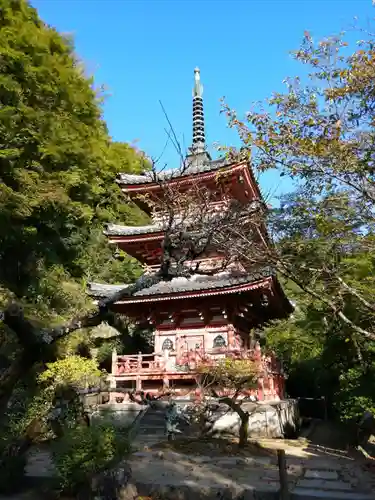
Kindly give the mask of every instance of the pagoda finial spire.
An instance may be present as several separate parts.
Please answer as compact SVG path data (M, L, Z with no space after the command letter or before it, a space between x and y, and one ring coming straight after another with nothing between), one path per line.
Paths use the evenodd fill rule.
M203 85L201 84L200 77L200 70L197 66L194 70L194 83L195 81L193 92L193 99L194 97L198 97L202 98L203 96Z
M204 122L203 99L203 86L200 80L200 71L197 66L194 70L193 104L193 134L191 152L192 154L203 153L205 150L205 131Z

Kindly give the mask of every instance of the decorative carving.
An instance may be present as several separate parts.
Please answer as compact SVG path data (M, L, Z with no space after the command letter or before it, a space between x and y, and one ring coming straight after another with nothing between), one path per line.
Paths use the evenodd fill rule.
M186 372L190 371L190 368L188 364L176 364L175 367L176 371L181 372Z
M168 339L165 339L162 345L162 350L165 351L165 350L172 351L173 349L173 343L171 339L167 338Z
M221 335L219 335L215 337L213 343L213 348L221 348L226 346L226 342L224 337Z

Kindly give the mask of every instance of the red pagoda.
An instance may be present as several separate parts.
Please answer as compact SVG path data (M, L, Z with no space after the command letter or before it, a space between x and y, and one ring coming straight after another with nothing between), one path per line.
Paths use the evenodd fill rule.
M154 284L116 302L111 309L130 318L136 323L152 325L154 329L154 354L123 355L113 352L111 380L112 388L119 387L156 394L168 390L185 395L196 391L196 367L202 359L214 361L227 356L243 359L256 360L262 367L257 389L253 393L260 400L278 400L284 398L284 379L281 367L274 356L262 356L259 340L253 332L258 331L267 321L287 316L293 309L271 268L258 269L249 274L239 263L220 272L195 275L188 277L178 277ZM262 202L262 196L248 161L232 163L227 159L212 160L206 150L202 92L199 69L195 69L195 83L193 93L193 142L186 160L186 169L165 171L158 175L172 189L188 189L198 185L218 194L214 209L220 208L222 203L217 185L218 174L225 174L230 180L229 195L243 203ZM150 268L158 268L164 235L160 214L161 207L152 211L144 200L159 200L161 185L148 171L141 175L119 174L118 183L125 194L152 216L152 224L138 227L109 225L106 231L109 241ZM108 297L127 286L92 283L88 286L90 295L98 300ZM219 252L201 256L202 269L212 269L221 258Z

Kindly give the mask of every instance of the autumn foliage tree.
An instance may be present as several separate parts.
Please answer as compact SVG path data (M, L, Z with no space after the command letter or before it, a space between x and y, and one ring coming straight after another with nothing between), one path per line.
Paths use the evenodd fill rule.
M239 398L244 396L247 391L256 387L260 373L259 366L254 362L248 359L240 359L226 358L218 360L204 362L198 365L198 388L203 398L203 403L207 403L208 399L213 397L220 403L227 405L231 410L237 414L240 420L239 439L239 446L244 447L248 439L249 429L249 421L250 413L242 407L241 401Z
M309 83L297 78L286 79L287 92L274 94L262 108L254 106L243 121L225 104L223 109L228 117L230 126L236 128L242 140L241 154L248 153L255 168L262 172L273 169L281 175L291 177L298 189L280 201L280 207L273 212L270 221L270 235L274 243L265 255L287 279L291 279L302 289L330 309L330 313L351 329L355 338L361 342L365 339L375 340L373 328L374 299L371 273L361 281L353 282L348 273L360 253L374 253L374 128L374 95L372 81L375 72L373 43L371 39L361 42L360 47L347 57L348 47L342 36L334 37L315 43L307 32L302 45L295 55L296 60L310 67ZM344 305L349 298L362 312L354 318ZM247 235L241 235L245 243Z
M264 104L253 106L243 119L225 103L223 107L231 126L238 131L242 143L241 154L247 154L257 172L272 171L291 180L295 189L280 199L280 205L271 212L268 219L271 243L262 255L246 252L249 242L248 235L233 229L234 239L228 238L234 250L246 255L249 263L268 260L294 289L298 308L292 321L273 326L267 333L273 346L294 360L295 381L301 380L299 369L316 366L317 378L310 371L309 379L319 381L318 395L327 390L329 399L344 420L358 417L365 408L374 411L373 386L375 325L374 266L374 204L375 200L374 149L374 97L375 56L373 35L362 31L363 40L352 50L345 41L345 33L316 42L309 33L305 33L302 45L294 54L295 59L309 69L308 77L286 78L286 92L273 94Z

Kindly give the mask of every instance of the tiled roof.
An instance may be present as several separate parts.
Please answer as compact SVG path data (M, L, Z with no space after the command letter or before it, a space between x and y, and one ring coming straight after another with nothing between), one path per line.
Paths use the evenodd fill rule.
M168 213L167 216L159 219L158 221L151 225L139 226L125 226L118 224L108 224L104 232L108 236L122 236L139 235L153 233L163 232L167 229L170 222L168 219ZM171 223L171 227L176 229L181 228L185 229L192 223L194 223L194 217L180 217L176 215ZM215 217L219 217L222 215L213 211L212 213L208 212L204 214L206 221L213 220ZM204 221L202 217L201 222Z
M115 224L108 224L105 229L104 234L111 236L125 236L146 234L151 233L155 233L159 232L163 230L162 224L157 224L141 226L126 226Z
M93 297L98 299L103 298L109 297L123 289L127 288L130 285L126 284L114 285L106 284L92 283L88 283L88 294Z
M231 164L231 162L225 158L221 158L216 160L209 160L206 155L205 155L195 157L181 175L181 169L173 169L165 170L157 174L160 180L170 180L174 178L183 177L193 174L214 171ZM146 172L141 175L126 174L122 173L118 175L118 183L131 185L152 183L156 180L151 172Z
M133 297L142 297L152 295L168 295L178 293L200 291L223 289L232 287L236 285L241 285L250 284L274 275L274 272L270 266L249 274L242 274L231 271L227 271L211 275L194 275L188 278L184 277L178 277L168 281L161 281L147 288L144 288L134 293ZM99 298L107 298L123 289L125 290L129 285L108 285L96 283L90 283L88 287L88 292L91 296Z

